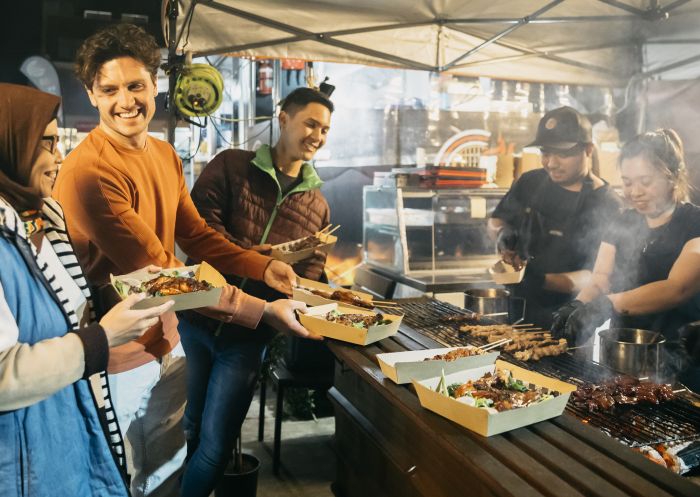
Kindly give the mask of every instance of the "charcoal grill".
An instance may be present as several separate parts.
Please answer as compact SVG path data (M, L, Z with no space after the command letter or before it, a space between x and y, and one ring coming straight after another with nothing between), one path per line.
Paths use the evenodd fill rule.
M684 441L700 440L700 409L692 404L700 401L700 397L685 391L674 400L655 406L643 405L617 406L611 411L589 412L586 408L578 407L571 402L567 405L567 411L585 423L595 427L624 444L633 447L663 443L668 444ZM419 334L445 346L483 345L485 340L458 331L460 324L447 323L440 321L448 315L467 314L464 310L444 302L429 298L414 299L400 299L396 301L404 315L403 324ZM614 377L617 373L606 367L588 360L583 360L568 353L553 357L547 357L535 362L526 362L515 359L510 353L501 354L507 361L528 369L575 384L596 383ZM416 341L426 346L431 346L416 337Z

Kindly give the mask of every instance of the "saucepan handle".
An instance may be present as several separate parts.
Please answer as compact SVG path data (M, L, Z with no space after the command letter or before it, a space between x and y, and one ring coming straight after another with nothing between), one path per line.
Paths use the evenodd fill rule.
M511 324L515 325L520 323L525 320L526 306L526 299L522 297L510 297L510 302L512 305L513 301L521 301L522 303L520 317L515 321ZM510 307L512 307L509 303L509 313L514 316L515 314Z

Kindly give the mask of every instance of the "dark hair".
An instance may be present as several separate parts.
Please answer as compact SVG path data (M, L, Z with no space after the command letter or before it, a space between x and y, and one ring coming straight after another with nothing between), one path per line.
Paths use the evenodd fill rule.
M290 93L280 102L281 110L286 112L291 115L295 114L299 110L304 108L311 103L318 103L324 106L332 113L334 110L334 105L330 99L324 94L317 90L305 87L301 87L294 90Z
M161 59L158 45L154 37L143 29L133 24L122 23L109 26L97 32L86 39L79 48L76 57L75 70L76 75L86 88L91 89L97 74L104 63L119 57L131 57L142 63L155 81L157 72Z
M673 129L659 129L653 132L649 132L638 135L624 145L621 151L619 161L621 165L623 160L641 156L645 158L655 167L667 176L674 185L674 201L687 201L689 191L688 174L684 159L684 150L681 138Z

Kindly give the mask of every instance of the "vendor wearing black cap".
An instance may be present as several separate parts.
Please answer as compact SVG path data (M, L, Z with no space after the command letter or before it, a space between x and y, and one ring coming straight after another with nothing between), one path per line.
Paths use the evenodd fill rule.
M514 184L498 205L488 223L489 235L497 241L498 250L504 261L518 269L525 265L524 280L511 288L514 296L526 298L526 321L548 329L552 322L552 313L565 302L569 301L589 282L595 257L604 230L610 219L620 211L621 200L609 185L591 172L594 147L590 122L572 107L562 107L546 113L539 123L535 141L528 146L540 146L543 168L525 173Z

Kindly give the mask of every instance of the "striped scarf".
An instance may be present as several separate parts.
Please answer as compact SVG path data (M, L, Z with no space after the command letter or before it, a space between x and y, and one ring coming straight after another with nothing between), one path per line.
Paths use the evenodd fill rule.
M48 198L43 202L42 215L44 232L59 260L73 279L82 292L87 302L87 309L91 323L95 320L90 290L80 265L74 253L66 227L61 207L55 200ZM111 400L110 389L106 372L99 372L99 382L104 399L104 406L100 409L95 400L97 409L103 416L103 422L109 437L110 445L118 467L126 474L126 460L124 443ZM72 329L79 329L81 318L70 305L64 289L58 284L56 276L49 265L45 263L39 268L57 297ZM0 210L0 223L4 224L6 229L16 233L22 238L27 239L26 232L19 228L23 223L12 208L0 198L0 208L5 204L8 208ZM37 254L34 245L29 244L36 260Z

